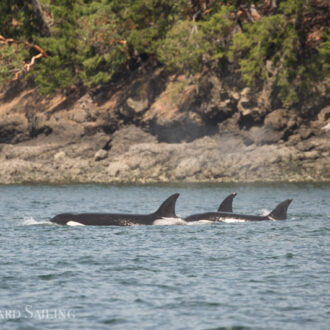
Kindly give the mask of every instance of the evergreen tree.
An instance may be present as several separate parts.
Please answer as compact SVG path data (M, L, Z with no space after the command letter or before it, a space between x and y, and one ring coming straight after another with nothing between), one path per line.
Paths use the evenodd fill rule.
M73 85L80 83L81 59L79 55L79 27L77 22L80 14L79 6L83 4L80 0L76 1L64 0L53 0L50 6L54 21L54 27L51 32L51 37L38 39L42 47L47 50L48 58L44 59L37 64L37 72L35 76L35 80L42 92L47 93L53 92L57 89L64 89Z
M243 79L248 85L255 85L266 79L269 74L275 75L275 83L279 89L279 96L284 106L289 106L297 102L308 95L310 98L314 83L323 79L329 74L329 68L326 64L329 57L329 48L326 43L329 38L328 32L323 35L319 46L312 46L307 43L307 33L306 22L308 22L308 18L316 13L311 3L303 0L287 0L281 2L279 9L277 14L263 17L257 21L246 24L242 33L236 33L233 37L233 45L231 48L231 58L236 60L239 64Z
M274 88L285 106L290 106L305 96L316 86L315 82L325 79L329 74L329 6L322 5L318 1L294 0L282 0L277 6L271 7L269 2L258 0L237 1L193 0L75 0L8 0L0 2L0 35L4 38L0 43L0 84L6 84L27 63L38 53L37 44L45 51L43 58L39 58L30 73L42 92L49 93L76 85L91 87L109 81L115 74L136 66L150 58L155 59L166 70L189 75L201 72L206 66L211 70L225 58L229 58L241 73L242 79L249 85L259 86L269 75L273 76ZM257 13L256 17L252 15L252 9ZM14 41L8 42L11 37Z
M16 76L14 75L21 70L25 62L29 61L30 58L37 53L35 49L26 46L25 42L34 43L36 37L40 31L38 23L35 17L34 8L31 1L14 0L0 1L0 35L3 40L0 40L0 86L5 85Z

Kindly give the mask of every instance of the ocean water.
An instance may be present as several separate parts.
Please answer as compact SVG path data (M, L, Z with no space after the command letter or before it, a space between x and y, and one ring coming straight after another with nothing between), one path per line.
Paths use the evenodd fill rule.
M0 329L329 329L330 319L330 184L280 184L276 185L201 185L179 186L110 186L104 185L28 186L0 186ZM211 223L204 222L197 225L132 226L126 227L58 226L47 221L55 215L64 212L102 212L151 213L170 195L176 192L181 193L176 206L177 214L183 217L195 213L215 211L222 200L233 191L239 193L233 202L234 212L260 215L269 213L282 199L293 198L286 221Z

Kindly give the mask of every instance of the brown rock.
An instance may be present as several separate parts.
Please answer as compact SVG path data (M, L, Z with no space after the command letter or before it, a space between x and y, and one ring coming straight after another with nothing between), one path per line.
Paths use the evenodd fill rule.
M131 108L134 112L139 113L141 113L148 109L149 105L149 102L147 97L139 99L134 99L129 97L126 102L129 108Z
M291 145L296 145L301 141L301 137L300 134L294 134L290 136L288 140L288 143L286 144Z
M328 107L323 108L318 115L318 121L323 122L321 123L327 122L330 118L330 106L326 106Z
M305 158L308 159L312 159L319 158L320 154L320 153L315 150L311 151L308 151L304 153Z
M310 141L306 140L308 141L302 141L297 144L296 148L300 151L305 151L303 152L309 151L315 148L315 145Z
M54 155L54 160L57 161L63 160L66 156L66 153L63 151L61 151L59 152Z
M26 140L30 138L29 129L29 124L27 119L24 114L20 114L12 113L14 114L9 114L3 113L5 114L0 114L0 143L15 143Z
M301 139L305 140L312 136L313 132L310 128L305 127L301 127L303 128L299 129L298 134L300 134L301 138Z

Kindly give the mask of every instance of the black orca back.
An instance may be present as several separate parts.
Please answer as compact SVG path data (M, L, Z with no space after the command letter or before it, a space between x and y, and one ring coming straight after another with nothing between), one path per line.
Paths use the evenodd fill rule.
M164 201L156 212L149 214L142 215L138 214L126 214L104 213L85 213L79 214L65 213L57 215L50 220L51 222L59 224L64 225L71 221L79 223L84 225L113 226L147 225L152 225L154 220L160 219L164 217L168 218L172 218L176 217L175 210L175 204L179 195L178 193L172 195Z

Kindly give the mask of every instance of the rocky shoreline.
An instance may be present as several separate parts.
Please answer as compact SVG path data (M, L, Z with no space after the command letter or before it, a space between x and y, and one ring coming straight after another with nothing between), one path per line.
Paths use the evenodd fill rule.
M186 143L158 143L154 137L133 126L128 126L116 132L111 141L110 149L106 150L101 147L109 146L107 134L97 134L79 142L43 139L14 144L1 144L0 184L38 183L64 184L71 183L128 183L139 184L187 182L191 183L212 182L279 182L330 181L330 173L329 169L330 159L329 150L325 150L328 140L321 138L313 139L307 143L314 147L301 150L283 143L274 145L266 145L258 146L254 144L246 146L240 136L230 135L205 137Z
M142 68L132 74L93 91L77 90L48 97L40 96L34 86L15 86L0 95L0 184L43 183L57 184L66 183L125 183L136 184L190 182L296 182L315 181L330 182L330 108L328 104L327 89L320 88L319 102L312 101L299 110L278 108L275 100L270 99L271 91L267 91L267 86L263 89L253 91L241 85L231 77L223 78L206 74L198 78L198 84L185 77L166 76L159 68Z

